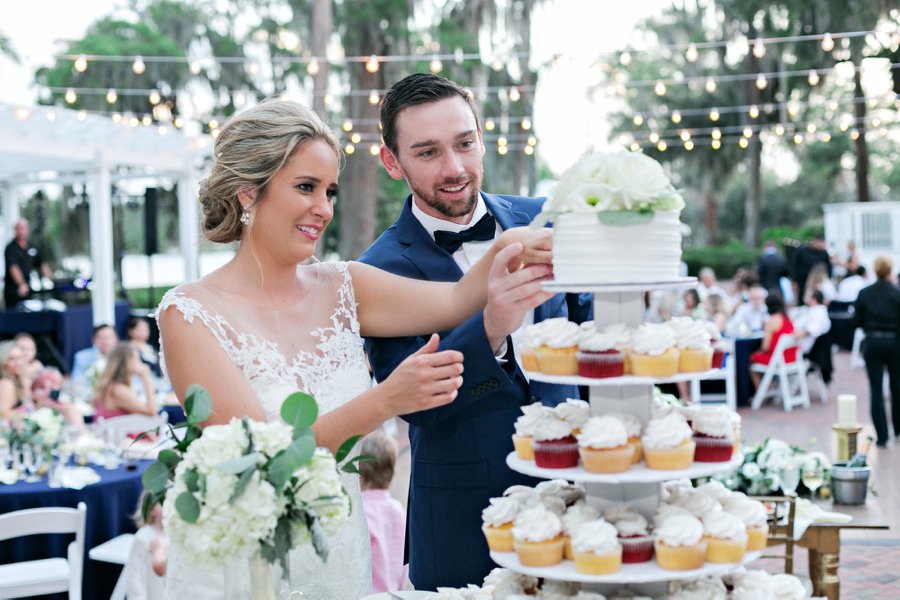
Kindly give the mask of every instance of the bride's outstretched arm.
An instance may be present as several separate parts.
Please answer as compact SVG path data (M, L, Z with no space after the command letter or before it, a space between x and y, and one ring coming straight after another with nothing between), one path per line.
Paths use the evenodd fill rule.
M444 331L457 326L485 307L489 297L503 298L506 303L524 303L531 309L553 296L541 290L540 283L550 275L551 233L549 229L514 228L504 231L491 248L458 282L430 282L401 277L361 263L351 263L355 294L359 305L358 316L362 334L367 337L398 337L427 334L434 331Z

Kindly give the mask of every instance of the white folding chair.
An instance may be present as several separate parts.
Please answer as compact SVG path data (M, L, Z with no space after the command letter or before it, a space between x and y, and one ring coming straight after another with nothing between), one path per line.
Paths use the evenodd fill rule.
M724 361L724 367L715 374L702 380L693 379L690 383L690 393L691 401L696 403L711 402L725 402L727 408L731 410L736 410L736 390L735 359L732 343L732 347L728 349ZM725 383L725 393L701 393L701 385L702 381L713 381L722 379Z
M89 552L89 558L96 561L122 565L122 570L109 600L124 600L126 595L128 580L128 562L135 535L127 532L92 548Z
M105 426L110 435L110 439L118 440L123 439L130 434L136 434L155 429L159 426L161 436L166 437L168 433L168 429L166 425L168 421L168 413L162 412L161 414L153 415L129 414L105 419Z
M862 368L865 367L865 359L862 357L861 346L865 338L865 331L861 328L855 328L850 359L850 364L851 368L858 367Z
M752 401L752 410L758 410L763 404L766 398L773 396L780 396L785 412L790 412L794 406L810 407L810 403L807 379L808 363L797 348L796 361L790 362L785 361L785 351L797 345L794 336L782 335L779 339L768 365L751 364L751 371L763 373L762 379ZM770 387L777 376L779 386L770 392Z
M60 507L28 509L0 515L0 541L36 534L75 534L75 540L67 547L67 558L51 558L0 565L0 598L19 598L53 593L68 592L70 600L81 600L86 510L85 502L81 502L76 509Z

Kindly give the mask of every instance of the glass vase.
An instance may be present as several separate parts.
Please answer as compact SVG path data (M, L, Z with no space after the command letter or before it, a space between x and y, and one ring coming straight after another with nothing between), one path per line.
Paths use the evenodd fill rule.
M283 600L291 598L290 582L284 576L280 563L269 563L257 552L247 558L235 558L227 561L224 568L225 582L225 600Z

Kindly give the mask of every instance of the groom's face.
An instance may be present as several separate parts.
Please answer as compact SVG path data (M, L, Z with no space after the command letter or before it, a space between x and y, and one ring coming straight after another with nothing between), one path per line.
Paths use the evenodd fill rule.
M381 151L382 162L390 175L396 179L405 178L420 209L434 217L464 224L468 223L476 204L483 176L482 162L484 151L480 130L472 111L462 98L454 97L402 109L397 117L397 152L393 153L384 146Z

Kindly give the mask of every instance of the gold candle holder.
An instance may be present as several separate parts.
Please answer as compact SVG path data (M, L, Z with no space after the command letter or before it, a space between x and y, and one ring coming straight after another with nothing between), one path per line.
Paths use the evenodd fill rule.
M836 435L836 462L843 462L851 460L858 451L858 435L862 430L862 426L858 425L850 426L844 426L837 424L831 426Z

